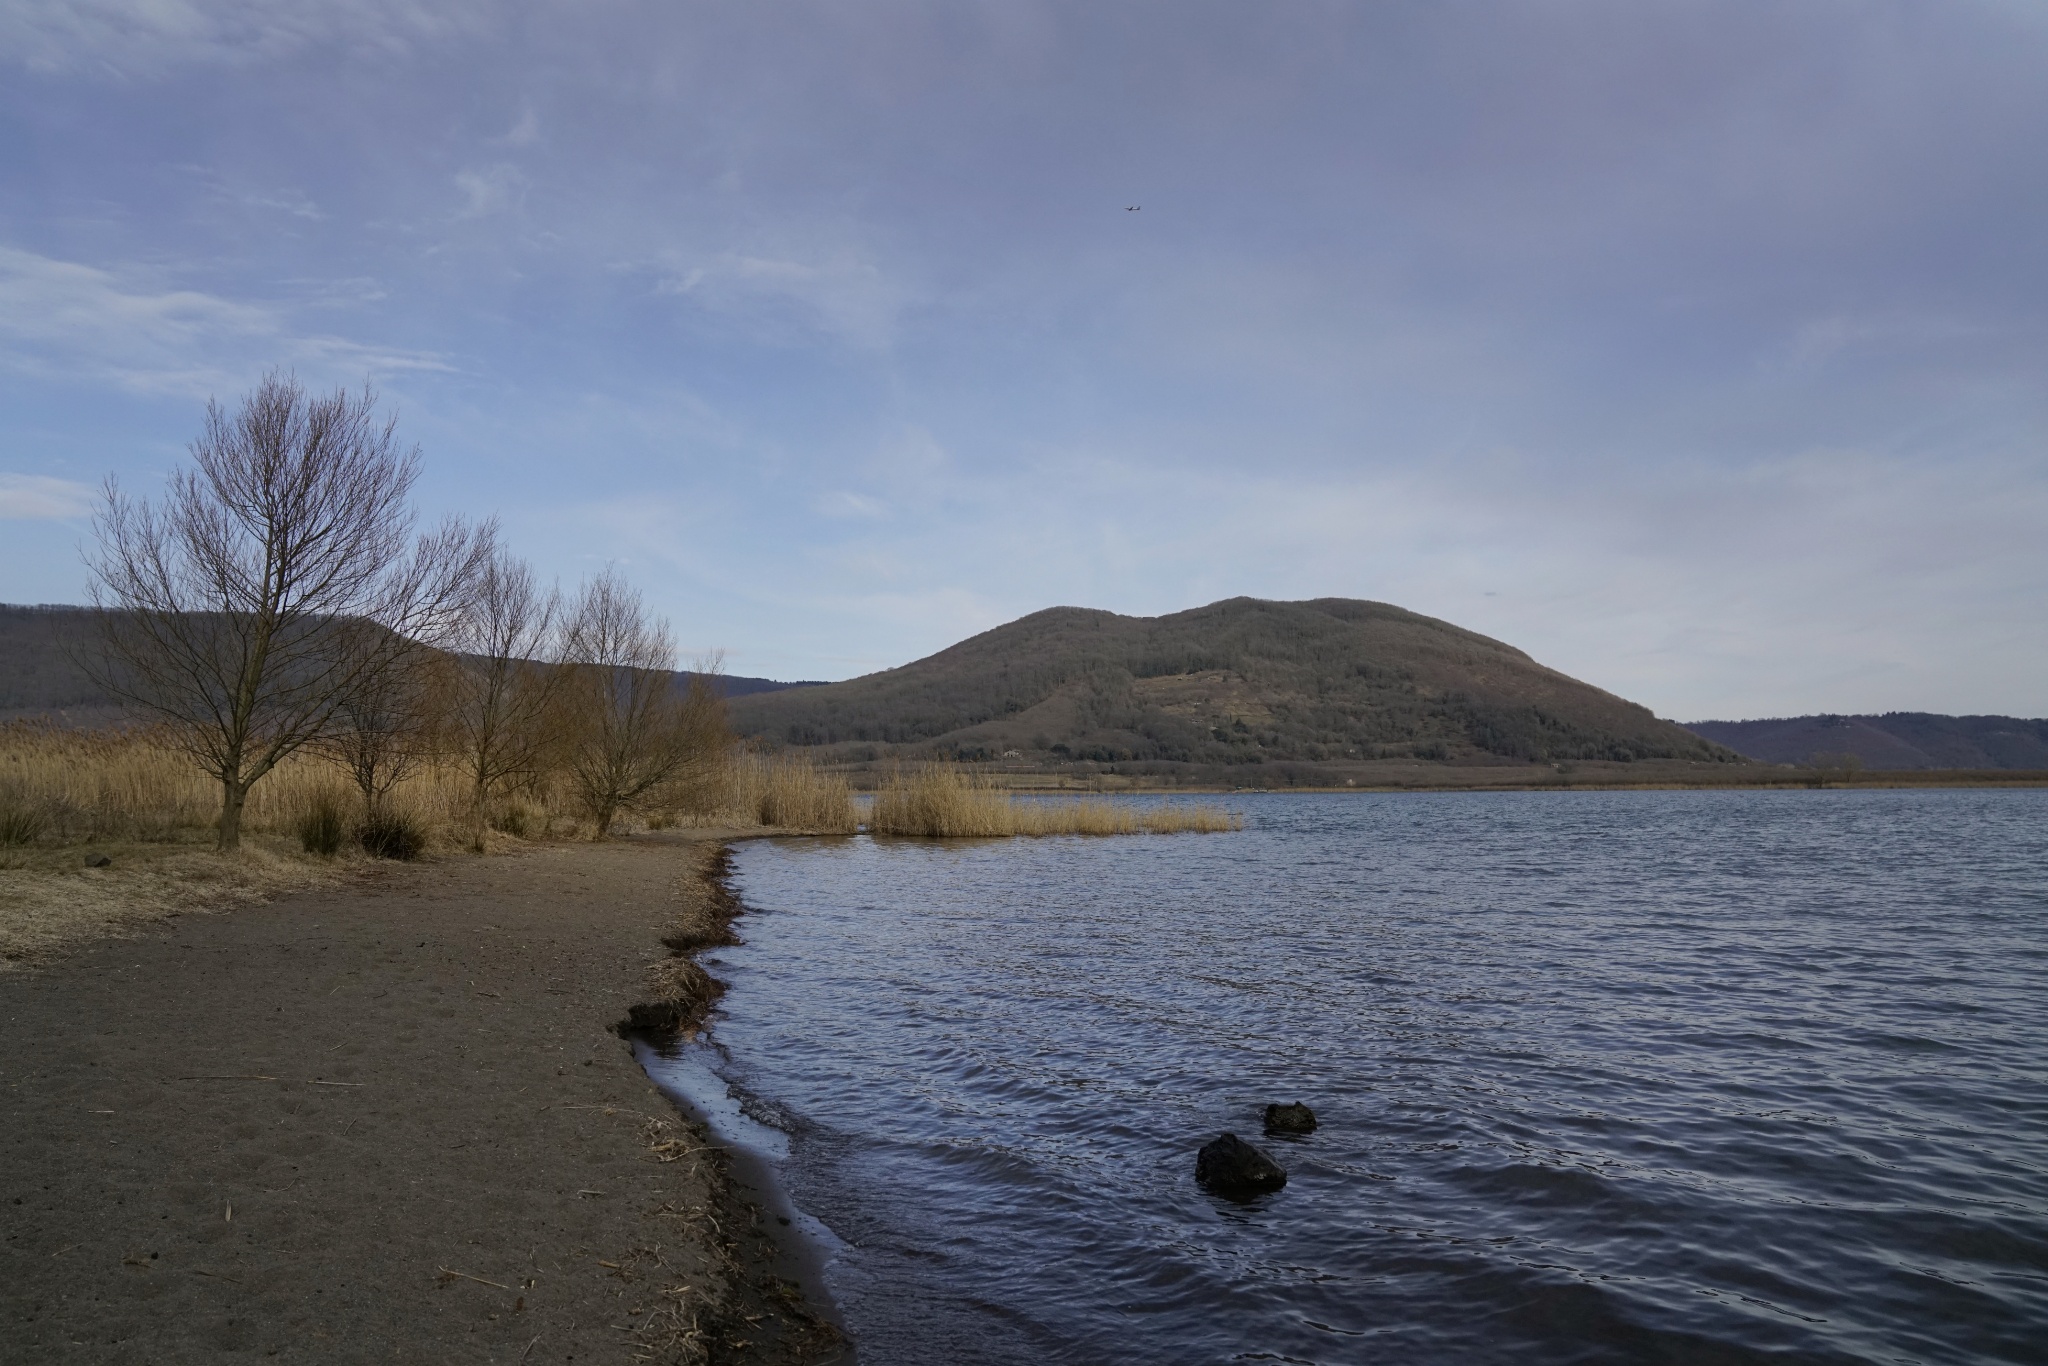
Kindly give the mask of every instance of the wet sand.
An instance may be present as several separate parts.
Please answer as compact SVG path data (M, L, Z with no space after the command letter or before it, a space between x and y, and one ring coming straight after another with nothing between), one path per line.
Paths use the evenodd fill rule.
M263 906L182 918L0 977L0 1362L305 1362L816 1362L839 1351L788 1277L801 1263L732 1177L728 1160L651 1085L613 1025L686 972L662 941L709 939L707 883L719 845L703 836L660 836L377 869Z

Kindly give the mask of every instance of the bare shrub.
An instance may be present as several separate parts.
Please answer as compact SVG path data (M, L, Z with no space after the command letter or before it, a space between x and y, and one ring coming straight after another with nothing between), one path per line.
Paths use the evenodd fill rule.
M448 677L445 714L451 749L470 777L474 825L471 846L481 851L491 803L509 787L537 780L561 739L556 713L569 672L559 666L562 607L557 591L541 592L528 565L500 550L483 565L465 613L448 643L457 660Z
M566 680L565 712L572 726L567 765L570 780L597 839L603 839L620 813L676 806L683 789L709 781L731 750L724 705L702 670L681 683L675 675L675 649L666 623L648 618L639 594L609 569L584 586L565 632Z
M512 802L492 813L489 818L489 827L501 833L516 838L526 838L543 823L537 822L532 812L523 804Z
M412 813L387 804L366 816L357 829L357 839L362 848L375 857L406 861L418 858L426 850L427 832L423 823Z
M300 815L297 825L297 833L303 852L329 858L338 854L348 835L348 821L341 802L332 790L322 789L313 794Z
M329 730L343 701L410 653L416 636L452 605L443 591L462 577L445 556L471 557L490 534L450 526L415 542L408 496L419 469L419 452L398 446L393 419L378 419L374 394L312 396L289 374L271 373L232 415L210 402L202 435L191 446L193 466L176 471L161 503L125 497L110 479L95 523L98 551L88 556L104 649L86 663L106 690L159 718L220 787L219 849L237 850L249 790L264 774Z
M443 648L458 638L472 607L476 586L496 554L494 524L472 529L447 522L432 535L421 537L402 573L406 581L397 590L415 605L404 631L360 619L337 623L338 643L350 665L321 747L347 771L360 793L365 817L375 813L393 788L419 766L438 743L447 717L457 664Z

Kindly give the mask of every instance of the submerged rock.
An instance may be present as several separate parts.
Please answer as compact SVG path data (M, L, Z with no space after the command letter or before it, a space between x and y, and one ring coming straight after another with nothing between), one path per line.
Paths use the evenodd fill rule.
M1306 1104L1295 1102L1284 1104L1268 1104L1265 1110L1264 1124L1267 1134L1307 1134L1315 1131L1318 1126L1313 1112Z
M1199 1183L1213 1192L1230 1197L1241 1197L1279 1189L1287 1183L1286 1172L1262 1151L1231 1133L1224 1133L1201 1148L1197 1156L1196 1177Z

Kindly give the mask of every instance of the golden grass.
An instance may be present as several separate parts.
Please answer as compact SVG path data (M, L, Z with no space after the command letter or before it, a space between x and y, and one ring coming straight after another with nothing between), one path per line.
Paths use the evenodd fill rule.
M987 778L935 763L896 775L876 793L866 822L871 833L945 838L1205 832L1225 832L1244 828L1240 815L1212 804L1173 802L1142 806L1095 797L1063 798L1020 798L994 786Z
M92 841L183 842L216 826L221 790L164 735L150 731L84 732L18 723L0 728L0 841L8 828L33 830L34 839L8 842L73 844ZM320 794L343 794L343 800L354 800L332 764L302 753L289 759L251 788L243 828L258 833L291 834L302 811ZM460 800L459 784L452 793L446 775L424 772L400 790L404 805L430 819L445 819L450 797Z
M330 879L363 856L351 847L339 861L305 854L297 835L300 816L323 798L355 816L361 800L332 764L312 755L296 755L253 786L245 813L243 851L226 857L212 851L220 800L219 788L167 736L153 731L83 732L17 722L0 728L0 966L53 953L63 945L188 911L254 902ZM428 766L393 792L392 804L426 829L432 847L459 848L469 841L467 790L452 768ZM87 853L109 856L108 867L87 867ZM542 834L552 818L544 813L533 820Z
M225 857L211 850L221 797L217 787L163 732L82 732L16 722L0 727L0 967L53 952L65 944L187 911L256 901L331 879L364 857L350 839L338 860L305 853L298 836L302 817L324 802L357 817L361 800L333 764L311 753L294 756L254 785L244 813L244 851ZM1097 798L1019 798L953 768L934 764L896 777L869 806L868 827L878 834L950 837L1222 831L1243 828L1238 815L1207 803L1140 805ZM768 758L740 753L676 796L673 809L646 814L647 826L773 827L815 833L854 833L862 816L845 779L796 756ZM454 765L428 761L392 793L390 805L424 830L429 851L471 848L474 828L469 788ZM488 848L572 831L580 820L567 796L543 781L495 804ZM108 854L109 867L86 867L87 852Z
M763 825L823 832L852 833L858 828L858 816L850 787L842 775L824 772L805 759L786 756L751 762L758 794L752 805L752 815Z

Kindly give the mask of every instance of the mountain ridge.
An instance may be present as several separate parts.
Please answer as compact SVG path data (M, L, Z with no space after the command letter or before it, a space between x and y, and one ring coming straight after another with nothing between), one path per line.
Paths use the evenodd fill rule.
M1152 618L1074 607L1045 608L898 668L802 690L733 700L735 728L756 739L850 762L916 758L1229 766L1274 762L1354 762L1378 759L1502 763L1653 759L1737 763L1740 757L1628 701L1542 665L1513 645L1389 604L1335 597L1286 603L1242 597Z

